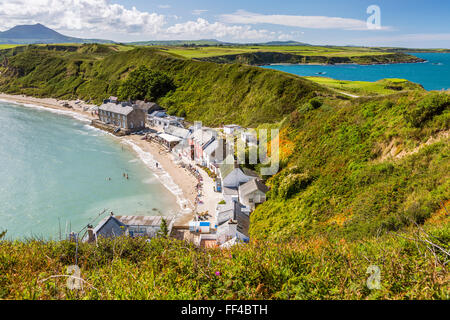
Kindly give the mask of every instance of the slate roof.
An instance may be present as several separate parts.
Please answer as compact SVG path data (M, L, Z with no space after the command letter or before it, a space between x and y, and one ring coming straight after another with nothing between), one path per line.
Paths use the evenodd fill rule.
M251 179L251 180L239 186L239 192L243 195L245 195L255 191L258 190L264 193L265 193L270 190L269 189L266 185L259 180L255 178L256 179Z
M227 157L221 165L220 164L219 170L221 174L222 179L225 179L226 176L232 172L235 168L234 160L234 156L230 154Z
M186 139L189 135L190 133L188 129L186 129L171 125L170 125L164 129L164 132L173 136L175 136L182 139Z
M162 224L161 223L163 217L166 221L167 225L170 225L173 219L173 217L150 216L115 216L120 222L128 226L151 226L158 227Z
M109 103L108 103L101 105L99 108L99 110L101 110L118 114L127 115L133 111L134 110L131 106L127 106L123 107L119 104Z
M223 225L230 222L233 223L237 223L237 231L238 231L247 237L249 236L250 217L246 214L241 211L242 205L238 202L233 201L232 203L228 203L218 212L217 216L217 220L218 228Z
M149 115L152 117L157 117L162 118L167 116L166 112L164 111L154 111Z
M146 102L141 100L137 100L135 103L135 105L139 108L143 110L147 113L157 111L164 110L163 108L156 103L152 102Z

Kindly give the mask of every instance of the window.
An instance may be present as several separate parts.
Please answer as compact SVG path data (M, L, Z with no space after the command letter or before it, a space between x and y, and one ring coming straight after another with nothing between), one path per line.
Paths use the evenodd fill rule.
M253 198L249 198L249 203L253 203Z

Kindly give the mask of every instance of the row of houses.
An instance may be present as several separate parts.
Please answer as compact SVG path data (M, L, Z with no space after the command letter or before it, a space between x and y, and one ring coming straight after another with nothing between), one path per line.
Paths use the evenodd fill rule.
M249 234L250 216L257 206L265 201L268 188L256 174L236 164L232 150L227 150L226 135L233 135L238 137L250 145L257 145L256 133L245 131L238 125L227 125L219 130L202 126L197 124L188 128L184 128L184 118L171 116L162 108L155 103L142 101L128 102L119 102L116 97L109 97L99 108L98 116L101 123L112 128L129 133L142 130L148 126L154 131L149 136L158 142L180 158L184 158L201 166L206 167L216 174L215 191L222 193L223 201L217 205L213 222L192 221L189 226L192 232L199 234L198 241L199 245L229 246L239 242L249 242ZM101 221L96 228L91 228L87 236L87 242L99 236L109 237L122 235L154 237L160 229L161 217L116 216L112 215ZM172 225L173 219L169 218L168 224ZM230 154L225 161L223 157Z

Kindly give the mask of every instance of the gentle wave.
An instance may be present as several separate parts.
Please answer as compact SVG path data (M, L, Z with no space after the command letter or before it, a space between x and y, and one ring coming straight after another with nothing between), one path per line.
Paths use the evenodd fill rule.
M183 206L188 204L188 200L183 197L183 193L181 188L174 182L172 178L164 169L160 163L157 169L156 162L152 155L148 152L146 152L131 140L126 140L122 140L123 143L129 145L138 155L141 160L155 175L158 179L170 192L176 196L178 204L183 213L188 213L192 210L188 208Z
M25 103L18 102L0 99L1 102L10 103L35 109L39 110L48 111L57 114L61 114L65 115L70 116L80 121L85 122L89 122L90 124L91 120L87 117L82 115L76 112L72 111L61 110L43 106L35 104Z

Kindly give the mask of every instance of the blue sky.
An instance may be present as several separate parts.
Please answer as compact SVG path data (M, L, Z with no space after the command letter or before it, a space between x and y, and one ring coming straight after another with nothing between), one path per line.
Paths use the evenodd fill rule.
M234 42L258 42L278 40L293 40L314 44L421 47L441 47L450 48L450 1L445 0L332 0L296 1L240 0L215 1L197 0L191 1L171 0L0 0L0 30L4 30L16 24L35 23L39 22L69 35L94 38L104 38L121 41L185 39L215 39ZM366 11L370 5L378 5L381 13L381 29L372 30L367 28L366 21L370 15Z

